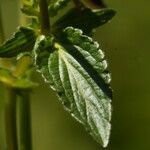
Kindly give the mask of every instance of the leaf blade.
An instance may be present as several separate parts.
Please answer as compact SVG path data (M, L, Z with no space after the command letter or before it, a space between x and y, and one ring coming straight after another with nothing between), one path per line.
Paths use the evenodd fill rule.
M81 31L79 35L79 29L74 30L71 26L64 31L64 35L68 39L62 41L60 40L59 42L55 40L52 47L48 48L52 49L48 59L46 59L47 63L47 74L50 78L51 82L53 82L53 88L57 93L61 102L66 110L78 121L83 124L83 125L97 142L106 147L108 143L109 139L111 126L110 122L111 118L111 96L102 88L104 85L109 88L105 81L98 83L99 81L104 80L100 76L106 68L98 71L93 65L93 62L90 62L86 57L83 52L78 53L77 45L85 51L90 49L84 47L78 43L77 44L74 36L74 41L71 41L71 37L66 34L70 32L70 30L76 34L77 34L76 38L83 38ZM97 61L101 60L104 58L96 58L96 52L94 52L93 56L91 52L88 54ZM39 65L36 60L36 64L42 74L42 68L39 68ZM45 51L41 46L41 49L38 48L38 51ZM94 70L95 77L90 73L93 72ZM92 50L97 51L97 47ZM82 39L80 42L85 43ZM35 46L34 53L37 49ZM95 43L90 43L94 46ZM84 37L87 40L88 37ZM80 55L82 57L76 57ZM45 59L44 61L46 66ZM82 61L79 59L83 59ZM90 68L92 71L90 72ZM73 55L72 50L74 53ZM73 35L73 33L70 36Z
M64 34L60 39L61 43L68 51L67 52L71 54L84 68L97 83L110 98L112 98L112 91L110 87L109 86L111 79L109 72L107 70L107 63L105 59L104 60L104 55L103 51L99 48L99 44L98 43L93 41L92 38L89 37L85 35L83 35L83 33L81 30L73 28L74 27L68 27L64 30ZM97 80L97 76L99 76L99 77ZM101 86L102 85L104 86Z
M16 33L12 36L12 38L7 41L2 45L0 47L0 57L14 57L18 55L19 53L24 52L31 50L32 50L33 46L35 42L36 37L36 33L31 28L27 27L20 27Z
M103 9L99 9L93 10L89 9L85 9L82 11L80 11L76 8L72 8L67 14L62 17L57 21L53 24L54 31L61 30L69 26L73 26L72 27L81 29L84 33L89 34L90 34L92 30L102 25L103 25L112 19L112 18L115 14L116 13L115 10L107 8ZM73 18L75 19L72 19Z
M63 51L61 54L58 54L65 62L67 66L68 70L69 78L71 84L71 88L76 90L72 90L74 100L71 101L75 103L69 110L74 118L83 124L86 129L87 127L87 130L90 130L91 134L94 138L95 139L105 147L107 145L110 129L110 123L109 123L111 116L110 104L110 100L108 97L108 102L107 103L105 102L106 98L103 101L102 97L106 97L101 93L103 93L97 85L86 72L85 70L81 68L80 64L72 58L69 54ZM51 72L53 77L54 77L59 74L59 72L55 72L53 71L52 72L53 68L51 64L49 67L49 72ZM98 122L97 122L94 117L96 113L99 120ZM100 97L103 104L99 104L98 100ZM53 81L58 83L59 78L57 78ZM58 85L57 85L56 89L58 89L59 86L60 88L62 83ZM96 129L100 132L95 131L94 127L99 129ZM101 135L105 130L106 134ZM100 128L98 124L98 123L102 123L101 124ZM65 90L64 89L60 92L64 92ZM70 89L66 89L67 92ZM54 70L57 70L56 67ZM79 96L74 96L77 95ZM69 99L72 97L68 98ZM91 122L93 121L94 123Z

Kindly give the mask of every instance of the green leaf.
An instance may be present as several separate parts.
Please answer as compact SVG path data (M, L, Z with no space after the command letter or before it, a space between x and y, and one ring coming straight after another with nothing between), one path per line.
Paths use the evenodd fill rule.
M70 0L50 0L49 5L49 9L48 7L49 11L49 15L52 17L55 17L53 16L57 15L58 11L65 7Z
M99 9L93 10L89 9L85 9L82 11L80 11L76 8L72 9L67 13L67 14L62 17L55 23L54 23L53 27L56 33L57 32L61 32L59 31L65 28L65 27L72 26L76 28L78 28L82 30L83 32L88 34L91 33L92 29L96 28L106 23L110 20L111 20L114 15L115 15L115 11L112 9L104 8L106 9Z
M91 9L95 9L106 8L107 7L105 3L104 4L103 0L83 0L82 2L84 6L90 8Z
M12 36L12 38L7 41L2 45L0 47L0 57L14 57L21 53L22 52L24 52L32 50L36 39L36 33L31 28L27 27L20 27L16 33Z
M83 35L83 33L81 30L73 28L74 27L69 27L65 29L64 32L63 36L61 38L62 40L61 41L62 45L68 49L69 48L67 47L71 47L72 51L70 49L70 53L72 53L72 55L76 55L75 53L77 52L82 54L82 58L80 55L75 59L78 59L78 61L85 59L97 72L103 79L106 82L101 84L109 84L111 80L110 74L108 73L107 68L107 63L105 59L104 61L104 54L100 48L98 43L93 41L93 39L85 35ZM75 48L76 52L73 51ZM67 43L68 44L63 44L63 43ZM70 46L73 45L72 47ZM110 93L109 95L111 95ZM69 46L68 45L69 43ZM84 65L84 62L83 63Z
M92 39L87 36L83 35L81 30L69 27L64 30L62 38L58 41L48 42L50 37L40 36L37 41L34 49L35 63L39 72L46 78L57 92L60 99L66 110L78 121L83 124L83 125L96 141L106 147L108 143L109 139L110 131L111 127L110 123L111 117L111 103L112 93L110 88L108 84L110 81L110 77L108 73L105 72L107 65L106 61L104 59L104 54L100 49L98 43L93 41ZM51 44L45 44L49 42ZM106 73L108 76L106 78Z
M54 39L51 35L51 37L46 37L43 35L42 35L38 37L36 41L35 47L34 48L34 52L33 56L35 60L35 65L36 65L38 70L43 76L45 80L45 82L51 83L49 84L53 86L53 82L50 77L50 75L48 69L48 60L50 53L52 53L54 49L53 49L52 45L53 47L53 43Z

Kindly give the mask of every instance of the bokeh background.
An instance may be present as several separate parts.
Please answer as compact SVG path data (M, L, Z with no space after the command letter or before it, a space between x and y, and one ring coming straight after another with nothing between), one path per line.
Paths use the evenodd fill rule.
M112 73L112 86L114 91L113 108L112 131L109 147L105 150L150 150L150 66L150 1L146 0L128 0L124 1L120 0L106 0L107 4L111 7L117 10L117 14L111 22L99 28L96 32L95 38L100 44L106 55L106 57L109 63L109 67ZM33 150L103 150L85 131L82 126L72 119L69 114L64 111L55 94L42 80L38 74L35 74L35 80L40 82L40 86L33 91L31 104L32 112L32 116ZM2 11L3 23L6 38L8 38L16 29L19 24L19 12L17 0L0 0L0 6ZM4 91L2 86L0 86L0 150L4 150L4 140L3 109Z

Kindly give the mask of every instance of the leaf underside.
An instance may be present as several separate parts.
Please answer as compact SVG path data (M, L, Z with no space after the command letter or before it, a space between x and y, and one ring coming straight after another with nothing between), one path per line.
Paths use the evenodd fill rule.
M100 49L98 43L93 41L92 39L82 34L81 30L69 27L64 30L64 38L60 41L56 41L51 37L40 36L37 40L34 49L34 54L35 64L39 72L41 72L45 80L50 83L51 87L56 90L60 100L64 106L65 109L78 121L83 124L83 125L96 141L106 147L108 143L109 139L110 131L111 127L110 123L111 117L111 103L112 93L109 84L110 80L110 76L108 72L106 72L107 64L104 58L104 54Z
M56 21L56 23L54 23L53 27L56 32L60 32L60 30L69 26L70 26L81 29L84 33L89 34L90 34L93 29L98 27L106 23L110 20L111 20L114 15L115 15L115 11L113 9L109 9L109 8L93 10L89 9L84 9L83 11L79 11L77 8L73 8L65 15Z

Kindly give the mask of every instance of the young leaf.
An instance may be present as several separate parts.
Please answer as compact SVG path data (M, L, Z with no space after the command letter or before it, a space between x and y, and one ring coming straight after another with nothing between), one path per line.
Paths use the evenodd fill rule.
M53 41L53 43L48 45L49 37L41 36L38 39L35 45L34 52L35 59L35 63L38 69L47 80L49 80L53 87L57 92L60 99L66 110L71 113L72 116L84 126L97 142L101 144L105 147L107 146L109 139L110 131L111 127L110 123L111 117L111 103L112 93L110 88L107 82L111 81L104 77L106 66L106 60L104 64L104 56L103 52L99 49L99 45L90 38L82 34L81 30L69 27L64 30L63 38L59 41Z
M76 28L78 28L82 30L83 32L88 34L91 33L92 29L96 28L106 23L110 20L111 20L114 15L115 15L115 11L112 9L104 8L106 9L99 9L93 10L89 9L85 9L82 11L80 11L76 8L72 8L67 14L62 17L55 23L54 23L53 27L56 32L57 32L65 28L65 27L72 26Z
M33 46L35 42L36 37L36 33L31 28L27 27L20 27L16 33L12 36L12 38L7 41L2 45L0 47L0 57L14 57L21 53L22 52L29 51L33 49Z
M49 11L49 15L52 17L55 17L53 16L57 15L58 11L60 10L67 5L67 3L71 0L50 0L49 5L49 9L48 7Z

